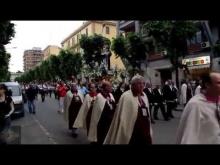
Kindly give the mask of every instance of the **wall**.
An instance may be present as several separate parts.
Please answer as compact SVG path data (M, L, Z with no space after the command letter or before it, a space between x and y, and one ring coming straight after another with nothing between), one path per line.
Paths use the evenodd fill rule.
M160 72L149 67L145 68L144 76L145 80L151 83L152 84L152 88L155 88L157 84L158 85L162 85L161 84Z
M212 70L219 72L220 72L220 66L219 61L220 63L220 57L216 57L218 58L214 58L212 61Z

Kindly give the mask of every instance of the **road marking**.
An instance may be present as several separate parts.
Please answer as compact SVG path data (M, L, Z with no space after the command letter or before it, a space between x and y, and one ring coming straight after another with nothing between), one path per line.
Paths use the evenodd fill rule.
M32 117L36 123L40 126L41 129L45 134L48 138L50 142L52 142L54 144L58 144L55 140L47 130L40 122L36 117L32 116Z

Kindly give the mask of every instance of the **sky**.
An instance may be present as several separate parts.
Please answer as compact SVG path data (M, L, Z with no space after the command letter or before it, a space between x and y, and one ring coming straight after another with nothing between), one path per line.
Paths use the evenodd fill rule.
M11 40L9 44L5 46L7 51L11 54L11 57L9 65L9 71L13 72L22 71L23 71L23 54L25 50L31 49L34 47L39 47L43 50L44 49L49 45L56 45L61 47L61 43L65 38L82 25L84 21L10 21L15 24L15 37Z

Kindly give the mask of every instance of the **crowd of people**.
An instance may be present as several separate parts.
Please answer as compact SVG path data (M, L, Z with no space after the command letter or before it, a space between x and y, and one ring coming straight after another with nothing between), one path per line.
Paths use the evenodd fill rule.
M197 82L183 80L179 90L172 80L167 80L163 86L156 85L153 88L151 83L147 81L140 75L135 75L128 83L124 81L120 83L115 88L109 80L91 81L85 84L81 81L71 81L67 82L59 81L57 83L29 84L23 86L27 100L29 111L32 114L36 114L35 101L37 94L40 94L43 102L45 101L45 95L51 95L53 93L59 104L58 113L63 115L68 124L66 124L73 137L77 139L78 129L85 129L90 143L99 145L104 144L153 144L153 135L152 124L156 124L156 120L159 120L158 111L160 109L162 116L165 121L169 121L175 118L173 111L177 108L178 104L182 104L184 107L177 133L177 144L187 144L220 143L219 133L220 134L219 124L220 118L219 102L220 88L220 74L215 72L211 72L203 77ZM0 106L9 110L0 116L5 116L10 115L13 110L10 97L3 94L8 90L0 85ZM4 118L5 123L9 123ZM4 124L3 130L7 124Z

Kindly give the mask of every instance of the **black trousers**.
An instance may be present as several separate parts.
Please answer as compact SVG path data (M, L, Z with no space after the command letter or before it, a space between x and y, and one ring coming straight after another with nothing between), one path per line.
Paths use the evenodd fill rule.
M167 102L167 113L168 117L173 117L173 115L172 111L175 107L175 103L173 102Z
M159 107L162 113L163 118L166 120L167 120L168 116L167 118L167 113L166 113L164 104L162 103L158 103L158 104L154 106L154 112L153 113L154 119L158 118L158 111Z
M152 112L153 108L153 104L152 106L150 103L149 108L151 119L152 122L153 120L153 116Z

